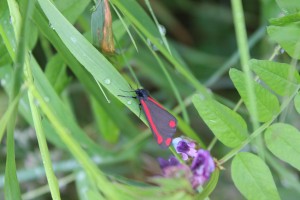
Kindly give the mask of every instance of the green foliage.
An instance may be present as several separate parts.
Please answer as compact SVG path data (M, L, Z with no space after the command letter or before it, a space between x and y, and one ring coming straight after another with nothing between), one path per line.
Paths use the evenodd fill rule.
M284 16L280 18L269 21L271 25L267 28L268 33L270 36L270 38L280 44L288 54L292 57L296 59L300 59L300 40L298 36L300 34L299 19L299 13L295 13L297 14L292 14Z
M231 171L233 180L235 184L239 190L247 199L252 200L259 199L263 200L272 199L276 200L280 199L278 192L271 173L270 170L262 159L253 154L244 152L236 155L232 162Z
M247 126L245 122L241 116L227 107L223 105L212 99L206 98L196 94L193 98L193 102L199 114L215 135L222 143L229 147L236 147L240 145L244 142L247 137Z
M277 123L272 125L266 130L265 134L265 138L266 144L269 150L276 156L282 160L290 164L299 170L300 170L300 161L299 157L300 147L299 145L300 141L300 132L294 127L290 125L282 123Z
M268 32L273 40L277 42L286 50L289 55L297 59L299 59L299 49L298 51L299 45L299 38L297 37L300 33L300 30L297 24L292 24L288 25L283 26L285 27L272 26L268 27Z
M279 103L277 97L261 86L261 85L254 81L251 82L254 86L255 98L257 106L258 116L258 120L262 122L265 122L270 120L275 115L279 112ZM235 69L231 69L229 72L230 77L232 80L242 99L245 103L249 111L250 106L248 105L250 104L249 99L245 85L245 75L240 71Z
M294 93L294 92L298 87L298 86L300 79L299 74L289 65L284 63L280 63L268 61L251 60L249 64L251 68L259 77L262 80L266 83L268 87L272 89L273 91L282 96L286 95L290 95Z
M116 96L120 93L120 89L125 90L130 90L129 86L121 75L117 71L107 59L101 54L80 34L63 16L55 7L53 4L48 1L39 1L40 5L50 21L51 25L55 29L62 41L73 55L85 68L98 81L112 93ZM126 104L126 99L118 97L124 104ZM135 110L136 114L138 109L136 105ZM133 109L132 105L129 109Z
M0 91L0 199L55 199L173 199L214 199L227 198L242 199L241 194L247 199L288 199L300 196L299 181L296 177L300 169L300 142L298 126L300 118L299 72L300 46L300 4L293 0L260 1L255 3L249 1L231 0L231 8L216 1L157 1L109 0L113 20L112 27L116 51L112 54L104 54L98 50L99 41L93 44L104 32L98 33L103 24L105 15L102 1L75 0L55 1L46 0L30 1L0 0L0 82L2 87ZM172 153L179 158L173 146L168 150L160 149L151 136L148 124L137 100L131 98L137 86L151 90L151 95L178 119L177 136L183 135L194 140L198 147L208 149L215 158L215 170L208 181L196 190L192 188L191 177L163 177L158 169L156 157L167 157ZM234 184L240 193L230 190L230 194L224 188ZM161 25L165 26L167 33L160 32ZM40 184L42 179L48 180L45 187ZM260 7L260 14L256 13L253 6ZM269 20L269 26L265 32L265 20ZM71 182L76 182L76 190L70 186ZM66 185L67 190L60 190L60 185ZM41 197L40 191L50 194ZM270 40L279 44L275 48ZM185 162L191 165L192 159ZM236 32L231 31L233 24ZM251 56L259 58L249 60ZM23 188L35 188L28 191ZM282 12L279 16L278 7Z
M29 92L28 95L31 111L32 109L32 117L34 122L34 126L36 131L37 138L39 145L40 150L46 173L47 179L48 180L51 193L53 199L61 199L60 197L59 186L54 172L53 169L49 151L47 144L46 139L41 121L41 117L39 112L35 105L34 100L32 93Z

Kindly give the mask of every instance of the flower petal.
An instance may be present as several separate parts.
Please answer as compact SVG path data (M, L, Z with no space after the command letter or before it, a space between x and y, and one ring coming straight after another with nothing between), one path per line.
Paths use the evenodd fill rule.
M214 161L210 154L210 152L202 149L201 149L197 151L197 154L193 161L191 165L191 169L193 173L192 184L194 188L198 187L199 185L203 185L210 177L211 173L215 170L215 166Z

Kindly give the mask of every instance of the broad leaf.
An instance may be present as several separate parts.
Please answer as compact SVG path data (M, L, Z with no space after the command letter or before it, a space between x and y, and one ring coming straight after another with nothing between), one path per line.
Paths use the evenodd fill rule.
M245 122L241 116L227 107L210 98L206 98L202 96L196 95L193 98L193 102L199 114L204 121L212 131L219 140L225 145L229 147L235 147L241 144L247 137L247 126Z
M292 57L296 59L300 59L300 50L299 52L300 44L300 37L299 39L300 32L300 28L297 21L296 23L292 23L286 24L282 26L273 26L275 25L268 26L267 31L271 39L280 44L281 47Z
M232 162L231 172L234 183L240 192L249 200L279 200L280 198L275 184L271 173L269 169L265 163L260 158L253 154L244 152L236 155Z
M257 109L259 121L264 122L265 122L271 119L275 114L279 112L280 109L279 104L277 97L261 86L261 85L254 81L251 82L254 86L254 90L256 98ZM232 80L235 86L248 109L248 111L250 107L250 103L248 94L246 89L245 74L242 72L236 69L231 69L229 73Z
M278 18L274 18L269 20L270 24L271 25L278 26L282 26L290 24L296 22L300 21L300 13L297 13L288 15Z
M266 144L269 150L276 156L282 160L290 164L294 167L300 170L300 156L299 158L300 150L300 132L294 127L290 125L282 123L272 124L266 131L265 134L265 138Z
M249 64L251 68L259 77L262 80L275 92L280 95L284 96L285 95L291 95L297 88L300 80L299 75L290 65L283 63L279 63L270 61L256 60L250 60Z

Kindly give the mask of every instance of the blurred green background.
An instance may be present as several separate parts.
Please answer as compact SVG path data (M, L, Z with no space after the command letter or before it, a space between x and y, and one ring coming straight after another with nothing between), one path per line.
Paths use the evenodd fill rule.
M33 14L30 26L30 35L28 43L32 53L51 84L55 92L60 98L68 111L66 118L72 117L77 124L91 140L91 146L83 146L90 144L87 140L82 146L106 174L110 174L123 179L127 178L147 183L147 178L160 173L159 167L156 161L157 157L166 157L172 153L168 150L161 150L150 135L149 129L108 91L104 89L112 103L107 103L100 90L94 85L89 88L90 80L85 77L80 79L80 72L74 72L72 62L67 62L68 58L60 52L65 49L54 45L59 43L52 39L56 37L46 33L48 30L42 28L41 24L46 22L39 19L39 15ZM166 30L166 36L171 47L177 52L175 56L197 79L217 95L219 101L232 108L240 98L228 76L228 71L230 67L240 68L230 0L179 0L167 1L151 0L150 3L159 22ZM177 114L180 108L170 85L153 55L131 26L129 28L136 43L138 50L137 52L130 38L122 26L115 25L114 34L120 34L116 47L118 54L111 55L103 54L135 89L137 84L129 72L128 64L130 65L144 88L150 91L151 95L167 108L173 109ZM16 150L16 161L22 194L31 191L38 195L37 189L47 184L43 169L35 133L26 116L26 106L29 102L21 103L15 132ZM274 51L275 43L267 39L266 28L269 19L280 16L280 11L275 0L253 0L243 2L243 6L250 49L251 57L258 59L268 59ZM42 121L48 131L47 137L51 156L58 179L66 184L60 189L62 199L79 199L81 187L85 186L84 175L79 166L65 146L54 132L48 121ZM169 62L158 52L159 56L173 80L182 98L187 106L187 110L190 121L190 126L207 146L213 139L213 135L201 119L191 103L191 95L195 92L190 82L171 66ZM67 18L87 39L91 42L91 19L93 2L69 0L60 1L56 0L55 5ZM234 200L244 199L234 186L230 174L230 167L226 162L225 169L222 173L216 189L212 194L211 199ZM5 86L9 80L6 66L13 64L1 38L0 44L1 54L0 63L1 85ZM5 138L0 144L0 199L3 199L3 191L6 150ZM0 88L0 117L8 107L8 97L3 87ZM211 152L214 157L219 158L226 154L229 150L218 142ZM298 199L299 194L284 188L278 184L279 192L287 199ZM275 59L284 62L290 58L283 52ZM299 118L294 116L292 111L288 118L290 122L296 125ZM42 200L51 198L50 193L45 194L32 198ZM149 15L150 14L144 1L138 1ZM118 17L112 8L113 21L117 21ZM177 137L185 133L178 131ZM26 195L23 199L32 199ZM104 159L105 151L109 152ZM278 181L275 173L273 178Z

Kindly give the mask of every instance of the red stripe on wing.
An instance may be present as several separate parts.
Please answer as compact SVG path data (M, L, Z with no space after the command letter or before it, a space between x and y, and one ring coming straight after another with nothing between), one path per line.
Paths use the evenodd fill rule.
M148 97L148 101L149 100L154 103L162 109L165 110L165 108L152 98L150 97Z
M157 139L157 143L160 144L163 142L163 138L162 137L159 133L156 127L156 126L153 121L152 118L150 111L147 105L143 99L141 99L140 102L143 107L145 114L147 117L149 124L152 129L154 134L155 134ZM149 97L148 99L150 99Z

